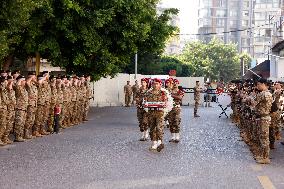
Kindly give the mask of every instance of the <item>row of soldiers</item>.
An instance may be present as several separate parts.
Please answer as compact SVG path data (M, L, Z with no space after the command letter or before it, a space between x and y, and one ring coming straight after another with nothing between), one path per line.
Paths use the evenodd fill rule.
M142 134L140 141L147 141L150 134L152 144L149 150L154 151L160 152L164 147L164 142L163 138L164 132L165 121L168 121L171 134L171 138L168 142L178 143L180 139L181 108L181 102L184 95L183 91L179 89L179 80L171 78L165 81L165 87L163 87L163 83L161 79L156 78L151 80L147 78L143 78L141 81L141 86L137 92L136 95L137 117L138 119L140 131Z
M30 72L26 78L17 71L8 73L1 70L0 85L0 146L4 146L13 142L9 136L12 132L15 136L15 142L23 142L28 139L32 139L36 137L40 137L55 132L59 134L60 130L80 123L87 120L87 116L89 109L89 104L92 97L92 93L90 85L90 76L85 76L83 75L79 77L75 75L71 77L63 76L50 76L48 72L42 72L40 75L36 76L35 72Z
M239 127L241 136L248 145L251 151L256 162L262 164L266 164L270 163L270 157L269 159L270 150L275 148L274 144L276 140L281 138L281 118L283 99L283 88L280 82L276 82L272 84L265 79L261 78L255 82L248 80L244 82L240 81L235 81L230 85L231 103L232 111L233 109L232 118L233 122Z

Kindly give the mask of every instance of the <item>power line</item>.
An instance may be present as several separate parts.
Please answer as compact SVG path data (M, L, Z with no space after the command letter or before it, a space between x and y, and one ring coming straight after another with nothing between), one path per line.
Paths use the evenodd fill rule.
M191 36L201 36L214 35L218 35L230 33L241 32L253 29L257 29L261 27L273 24L275 24L278 22L273 22L275 23L270 23L257 26L247 28L243 29L234 30L223 32L215 33L217 32L213 33L214 32L209 33L205 33L189 34L183 33L174 34L172 35L186 36L184 35L188 36L190 35ZM255 34L256 34L258 33L253 33ZM250 32L252 33L254 32Z

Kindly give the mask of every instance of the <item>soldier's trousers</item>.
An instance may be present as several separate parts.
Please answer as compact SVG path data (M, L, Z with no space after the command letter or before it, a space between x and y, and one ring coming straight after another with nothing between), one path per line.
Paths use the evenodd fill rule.
M16 137L16 139L21 138L23 138L24 132L24 127L26 119L26 111L22 110L16 109L15 114L15 123L14 130Z
M125 104L126 106L130 106L131 100L131 95L129 94L125 94Z
M269 146L269 134L270 120L266 119L258 119L257 122L258 126L259 140L260 147L259 145L259 156L264 159L269 158L270 147Z
M281 122L280 122L281 120L280 115L281 117L280 111L275 112L270 114L271 118L271 122L269 130L269 137L270 143L274 143L276 138L276 132L279 131Z
M6 129L4 133L4 136L2 137L8 137L13 129L14 125L15 115L15 110L8 110L7 113L7 120Z
M7 110L3 109L0 109L0 140L1 142L2 138L4 135L7 125Z
M67 106L68 102L64 101L62 106L61 115L61 125L65 127L66 127L66 121L68 118L68 104Z
M44 114L47 114L46 109L47 108L43 105L38 105L36 113L36 117L34 127L34 131L38 132L44 127L45 123L45 119L46 115Z
M197 114L199 103L199 101L197 100L195 100L194 109L194 114Z
M143 132L147 130L148 128L147 113L143 108L137 108L137 116L139 124L140 132Z
M180 116L181 112L181 108L176 108L178 107L174 108L170 111L168 115L169 119L169 125L171 134L172 133L179 133L180 131L181 115Z
M25 128L23 129L30 130L28 131L32 132L32 128L34 124L35 120L36 107L34 106L28 106L27 108L27 112L25 124Z
M72 101L71 104L70 110L71 109L72 110L70 118L71 123L74 124L76 123L76 119L77 109L76 101Z
M148 122L150 130L150 136L152 141L163 140L163 136L164 124L163 126L164 120L164 112L162 111L149 111L148 114Z
M48 130L49 132L53 132L54 130L54 112L55 104L51 103L53 104L50 104L49 109L49 113L48 126Z
M83 119L86 120L87 118L88 113L90 108L90 100L89 99L85 101L85 106L84 115Z

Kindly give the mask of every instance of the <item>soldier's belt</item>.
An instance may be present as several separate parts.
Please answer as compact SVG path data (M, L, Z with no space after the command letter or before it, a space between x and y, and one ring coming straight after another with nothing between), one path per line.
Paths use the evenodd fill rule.
M149 111L163 111L165 109L163 108L148 108Z

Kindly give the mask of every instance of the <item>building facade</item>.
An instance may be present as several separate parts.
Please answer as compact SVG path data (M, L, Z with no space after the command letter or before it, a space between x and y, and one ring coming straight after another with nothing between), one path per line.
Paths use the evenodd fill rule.
M198 28L199 39L205 42L209 42L214 37L218 38L226 43L232 42L238 44L238 52L248 52L255 59L266 59L273 44L279 41L279 32L282 24L280 20L281 16L281 11L283 3L282 0L199 0L198 24L199 24ZM278 30L276 25L279 21Z

